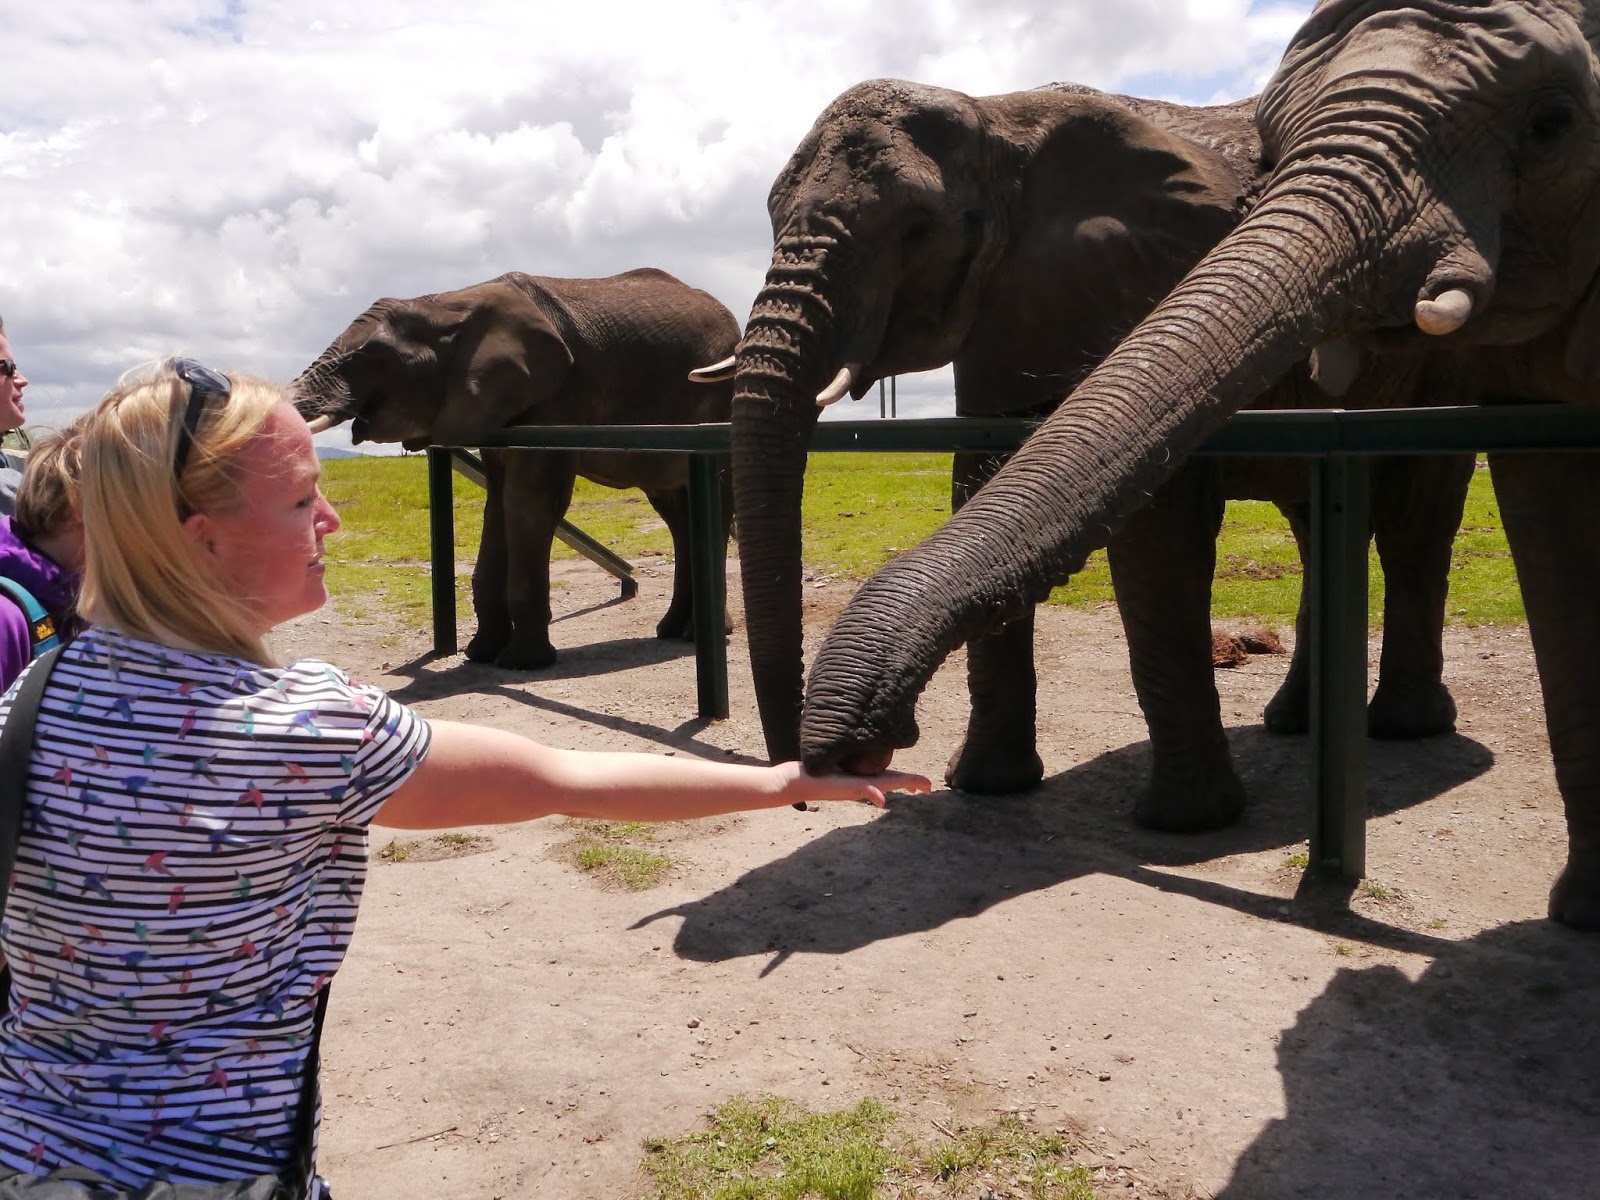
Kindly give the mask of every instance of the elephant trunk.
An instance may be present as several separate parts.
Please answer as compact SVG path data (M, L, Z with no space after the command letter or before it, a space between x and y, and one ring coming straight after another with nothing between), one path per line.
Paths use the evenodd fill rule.
M307 420L319 426L314 433L341 423L356 415L356 402L342 368L351 356L337 342L326 350L289 385L295 407Z
M745 618L754 685L769 757L775 762L797 759L804 668L802 652L801 510L809 442L818 417L817 395L842 364L833 360L838 326L830 295L838 288L838 235L786 235L776 244L766 282L753 307L738 354L732 417L734 489Z
M872 770L885 765L893 748L915 744L915 699L944 658L960 644L1022 615L1068 577L1230 416L1303 358L1332 331L1352 322L1358 299L1371 294L1372 281L1361 259L1359 229L1381 227L1362 188L1342 197L1270 194L1067 399L1003 469L939 531L868 580L827 637L813 666L804 703L800 746L808 767Z

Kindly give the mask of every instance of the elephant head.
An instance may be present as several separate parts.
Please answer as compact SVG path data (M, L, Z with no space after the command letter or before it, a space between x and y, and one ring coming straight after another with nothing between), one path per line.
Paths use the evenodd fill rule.
M1600 254L1600 71L1595 52L1600 6L1562 0L1322 0L1295 39L1257 107L1268 177L1250 213L1084 381L1018 453L946 526L866 583L828 636L808 680L800 740L807 765L871 768L916 739L914 699L954 647L1023 613L1069 576L1223 421L1318 346L1352 340L1366 351L1418 345L1483 349L1547 346L1572 373L1595 374Z
M400 442L409 450L433 444L468 445L532 412L564 387L573 362L572 354L546 314L512 274L473 287L406 300L380 299L358 318L294 382L297 409L319 430L352 419L352 441Z

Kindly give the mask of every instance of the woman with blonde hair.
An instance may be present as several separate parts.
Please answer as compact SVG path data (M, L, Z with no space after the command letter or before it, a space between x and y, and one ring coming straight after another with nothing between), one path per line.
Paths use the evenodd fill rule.
M45 684L27 782L26 813L0 946L14 965L10 1013L0 1020L0 1175L86 1167L125 1189L157 1180L208 1183L276 1174L303 1190L314 1143L314 1046L320 1002L347 949L365 877L368 824L428 828L520 821L556 813L625 820L680 819L817 800L882 799L885 789L928 790L917 775L808 777L797 764L757 767L646 755L560 751L504 731L428 720L320 660L275 665L262 642L273 627L324 603L323 542L340 520L320 491L310 432L279 386L177 359L127 379L84 420L82 478L87 560L80 606L93 626L62 652Z
M80 428L76 425L36 441L24 467L12 517L0 516L0 692L4 692L36 654L71 639L79 627L75 606L83 557L83 537L78 488Z

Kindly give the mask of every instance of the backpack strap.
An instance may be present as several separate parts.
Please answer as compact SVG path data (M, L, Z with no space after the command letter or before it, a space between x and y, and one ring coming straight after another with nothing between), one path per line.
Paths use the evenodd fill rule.
M35 726L46 683L61 653L60 646L44 654L26 674L15 692L0 738L0 921L3 917L12 880L16 850L21 833L29 763L32 754ZM9 1010L10 974L8 966L0 965L0 1014Z
M29 621L32 656L36 658L61 644L54 620L41 603L22 584L0 575L0 591L10 596L23 611Z

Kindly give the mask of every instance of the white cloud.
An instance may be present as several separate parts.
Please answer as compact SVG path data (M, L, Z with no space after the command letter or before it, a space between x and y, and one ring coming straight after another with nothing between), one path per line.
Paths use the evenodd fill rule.
M1201 102L1249 93L1269 72L1310 1L1253 4L1240 0L782 0L618 0L559 6L476 0L450 3L265 0L81 0L45 6L8 0L6 86L0 105L0 306L13 347L31 375L32 415L56 421L94 401L125 366L176 349L283 378L294 374L374 298L455 288L512 268L553 275L600 275L655 264L715 293L743 319L765 270L771 243L764 198L773 176L828 100L858 80L894 75L983 94L1067 79L1113 89L1134 80L1155 93ZM948 374L903 384L901 413L939 411Z

